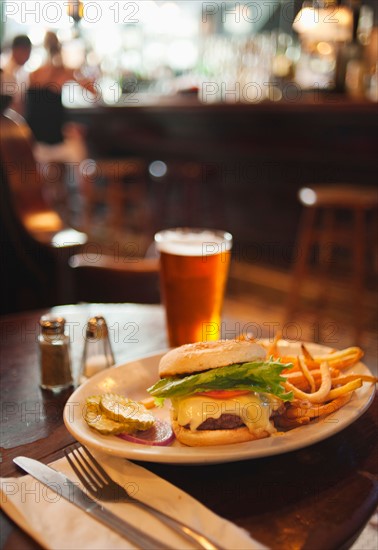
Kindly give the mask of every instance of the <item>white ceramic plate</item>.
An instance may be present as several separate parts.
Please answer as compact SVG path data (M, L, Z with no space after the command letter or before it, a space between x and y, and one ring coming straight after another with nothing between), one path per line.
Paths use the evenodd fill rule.
M186 447L175 441L171 446L148 446L125 441L115 436L104 436L89 428L83 417L83 410L87 396L111 392L115 392L136 400L148 397L146 389L158 380L158 365L162 353L137 360L100 372L82 385L73 393L67 402L64 411L64 422L71 434L81 443L91 448L113 455L141 461L181 464L205 464L237 461L285 453L308 446L331 436L342 430L352 423L365 412L373 400L375 389L372 384L365 384L355 392L350 402L338 411L322 419L317 419L313 423L292 430L282 435L245 443L220 446L198 447ZM280 345L282 355L296 355L300 353L300 344L283 342ZM169 399L162 409L153 409L153 414L162 419L169 420ZM309 351L318 355L329 352L327 348L314 344L308 344ZM362 362L349 369L362 374L372 374Z

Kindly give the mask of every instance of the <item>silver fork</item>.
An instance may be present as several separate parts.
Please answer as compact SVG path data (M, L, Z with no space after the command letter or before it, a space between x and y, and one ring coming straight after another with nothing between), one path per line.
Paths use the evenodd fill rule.
M75 444L63 451L70 465L81 482L88 492L100 500L112 502L123 502L136 504L146 510L159 519L184 538L192 543L195 548L209 550L223 550L221 547L194 529L146 503L141 501L130 495L126 488L121 486L112 479L89 451L85 447Z

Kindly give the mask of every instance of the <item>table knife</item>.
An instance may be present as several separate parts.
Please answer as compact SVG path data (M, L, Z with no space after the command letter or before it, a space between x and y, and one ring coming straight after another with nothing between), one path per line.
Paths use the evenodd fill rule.
M19 467L59 495L86 512L89 515L115 531L120 535L142 549L173 549L160 541L142 531L130 523L120 518L104 507L79 488L80 487L65 476L65 475L38 461L27 457L20 456L14 458L13 461Z

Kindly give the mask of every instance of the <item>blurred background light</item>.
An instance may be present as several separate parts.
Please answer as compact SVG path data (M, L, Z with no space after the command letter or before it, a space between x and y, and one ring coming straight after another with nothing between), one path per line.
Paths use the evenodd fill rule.
M149 173L155 178L160 178L166 175L168 170L167 164L162 161L158 160L152 162L149 166Z
M307 205L310 206L316 203L316 193L311 189L306 187L299 190L299 198L302 203Z

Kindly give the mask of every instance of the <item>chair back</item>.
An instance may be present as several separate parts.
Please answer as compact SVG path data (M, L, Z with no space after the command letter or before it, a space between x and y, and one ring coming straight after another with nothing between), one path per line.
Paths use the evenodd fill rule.
M26 231L32 235L36 240L45 244L51 244L56 235L67 227L60 215L47 203L43 175L39 170L33 155L31 131L22 117L15 118L9 115L1 115L1 131L0 135L1 153L1 158L10 191L11 205L17 218ZM74 236L77 242L82 243L86 241L86 236L77 232Z
M133 258L115 258L109 255L102 255L97 258L91 258L87 255L77 254L70 258L69 264L73 272L75 302L114 303L126 302L155 304L160 303L159 276L159 259Z
M31 131L22 117L9 110L5 114L1 114L0 150L1 164L1 222L2 242L6 244L5 259L10 261L12 267L8 269L3 265L4 272L7 282L5 289L4 306L3 313L38 307L45 307L69 301L69 287L67 262L68 256L78 252L87 239L86 235L68 226L57 212L50 206L45 197L44 181L33 156ZM11 304L8 299L10 294L14 294Z

